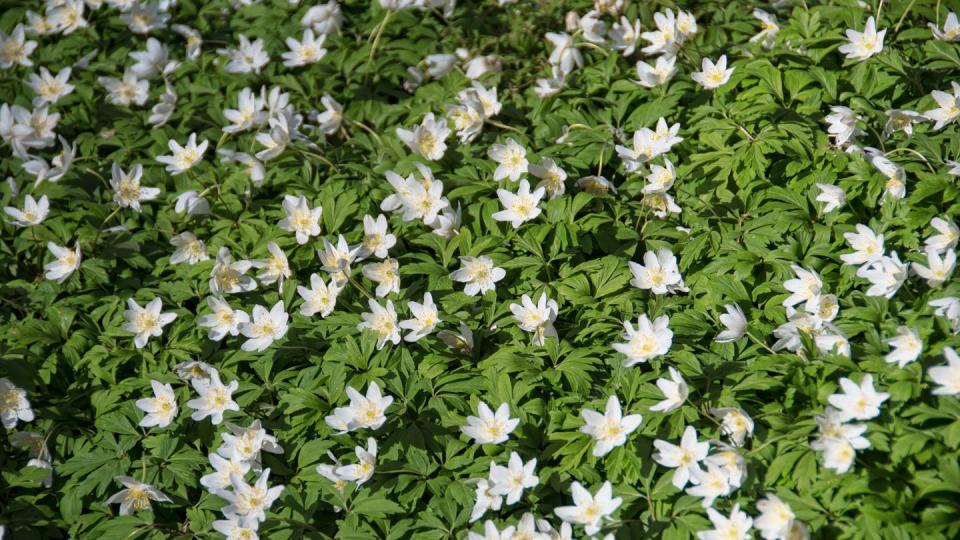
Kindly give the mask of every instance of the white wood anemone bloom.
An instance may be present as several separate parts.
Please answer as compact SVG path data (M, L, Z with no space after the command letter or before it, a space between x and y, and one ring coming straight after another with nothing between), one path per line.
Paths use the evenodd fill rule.
M370 308L370 312L365 312L361 314L362 322L358 324L357 329L361 331L365 330L370 330L377 334L377 349L381 350L388 341L395 345L399 344L401 340L400 329L397 314L391 300L387 300L385 306L381 306L378 302L373 299L369 299L368 304Z
M893 349L884 357L887 363L896 364L901 368L905 367L908 363L914 362L919 356L923 349L923 343L916 331L904 326L899 326L895 337L890 338L884 341Z
M8 430L14 429L18 421L29 422L34 420L34 413L28 400L26 391L14 385L7 377L0 378L0 420L5 428Z
M928 26L936 39L944 41L952 42L960 40L960 25L956 12L949 12L945 21L942 30L933 23L928 23Z
M580 427L581 432L591 436L594 440L593 455L597 457L601 457L607 454L615 448L625 444L629 435L639 427L642 421L642 416L638 414L623 416L619 400L615 395L611 395L608 399L604 413L599 413L590 409L580 410L586 425Z
M686 400L689 394L689 388L682 376L673 366L668 367L670 379L659 378L655 383L664 395L664 399L649 409L655 411L667 413L680 408Z
M874 388L872 374L864 374L859 385L848 378L844 377L838 381L844 393L834 393L828 397L828 402L839 410L841 421L856 420L868 420L874 418L880 414L880 407L891 395L887 393L877 392Z
M195 421L199 421L209 416L213 425L219 425L223 420L223 415L227 410L240 411L239 405L233 400L232 395L239 387L238 381L231 381L229 385L223 385L218 370L212 369L207 379L192 379L191 384L199 396L187 402L187 406L194 410L190 417Z
M231 474L231 482L232 492L222 488L216 493L230 504L222 508L221 512L225 515L236 515L242 517L241 522L252 525L261 523L266 520L266 513L284 489L283 485L268 487L270 469L266 468L261 474L253 485L248 484L239 474Z
M693 469L699 469L699 463L707 457L710 446L709 442L698 442L696 430L693 426L686 426L679 446L659 439L654 441L654 446L657 450L653 457L654 461L663 466L674 469L672 484L678 489L683 489L690 480L690 474Z
M498 165L494 173L494 180L499 181L508 178L512 181L518 181L522 175L528 172L529 163L526 157L526 150L519 144L511 138L504 144L496 144L492 145L488 153L489 157L498 163Z
M305 316L312 316L318 313L322 319L332 313L336 305L337 297L342 288L335 281L331 280L329 284L325 284L320 275L315 273L310 275L310 288L299 286L296 288L298 293L304 301L300 309L300 313Z
M652 323L646 314L642 314L638 317L636 330L629 320L623 323L625 333L621 336L628 341L624 343L615 343L612 348L625 355L624 367L630 367L636 364L645 362L652 358L666 354L672 345L673 332L668 327L669 320L668 316L659 316Z
M491 461L489 479L494 485L491 491L496 495L504 496L506 505L512 505L518 502L522 496L524 490L535 487L539 484L539 478L535 472L538 459L534 458L525 463L517 452L511 452L507 466L500 466Z
M932 394L937 395L955 396L960 395L960 357L954 349L950 347L944 347L943 354L948 364L933 367L928 370L928 375L933 382L940 386L932 390Z
M14 224L20 227L28 227L40 224L44 221L49 213L49 201L46 195L42 196L37 200L28 194L24 199L24 206L22 210L10 206L4 207L4 212L12 218Z
M519 423L519 419L510 418L510 409L508 403L502 403L494 413L485 402L479 401L477 409L479 416L466 416L467 425L460 428L463 433L474 440L478 444L500 444L508 440L509 436Z
M367 448L359 446L355 447L355 453L358 459L358 464L347 465L336 468L335 473L341 479L355 482L358 489L363 484L367 482L373 476L375 469L378 450L377 441L371 437L367 439Z
M208 338L215 341L220 341L228 335L235 336L239 335L240 331L240 326L250 321L249 315L243 311L238 309L234 309L221 297L212 296L207 298L207 304L213 311L212 313L198 317L197 324L202 327L209 328Z
M335 408L333 413L325 418L327 424L341 432L348 432L363 428L367 428L375 430L381 427L386 421L385 412L395 399L390 395L384 396L376 382L370 382L365 396L361 394L349 385L345 390L350 400L348 406Z
M163 502L173 502L169 497L152 486L152 485L140 482L128 476L116 476L115 481L123 485L125 489L119 491L106 500L104 504L120 504L119 511L119 515L123 516L131 514L136 511L152 510L150 501Z
M52 242L48 242L47 246L49 250L55 258L52 262L46 264L44 267L45 272L44 277L47 279L56 281L61 284L68 279L70 275L80 267L81 259L81 250L79 242L75 243L75 248L71 249L64 246L60 246Z
M697 532L698 540L745 540L750 537L750 531L754 521L744 512L740 508L739 502L733 506L729 516L724 516L712 508L707 509L708 516L714 528L712 530Z
M136 400L136 406L146 414L139 424L142 427L166 427L175 419L179 409L177 403L176 396L170 384L163 384L155 380L151 380L151 386L155 397Z
M735 68L727 68L727 59L726 55L722 55L715 64L710 58L703 57L702 62L701 71L692 73L691 78L706 89L715 89L727 83Z
M451 280L465 283L464 292L468 297L496 290L496 283L505 277L506 273L504 269L495 266L493 260L486 256L480 256L476 257L460 256L461 267L450 275Z
M261 352L268 348L275 341L282 338L287 333L289 316L284 309L283 301L279 300L269 311L264 307L256 304L252 311L252 316L250 321L240 324L239 332L249 339L240 347L245 351Z
M430 292L424 294L423 304L413 301L407 302L413 318L402 321L399 324L400 328L410 331L402 338L407 342L415 342L430 334L436 327L440 321L437 307L434 303Z
M546 193L543 187L536 188L531 194L529 182L525 180L521 180L516 194L504 189L498 189L497 193L504 210L492 214L493 220L510 222L513 228L517 229L524 223L534 219L540 215L542 211L538 206Z
M298 244L302 245L308 242L310 237L319 235L322 231L319 223L322 213L322 207L318 205L311 209L305 196L285 195L282 205L286 216L276 224L283 229L295 233Z
M643 290L649 290L655 294L674 294L678 292L688 292L678 268L676 257L668 247L661 247L656 252L648 251L643 256L644 266L632 261L628 261L628 265L633 277L629 284Z
M509 307L519 325L523 330L534 334L533 343L538 346L543 346L547 337L559 337L553 325L558 313L558 305L556 301L548 298L543 292L535 305L528 295L524 294L521 298L521 304L512 303Z
M422 122L411 130L397 128L396 132L401 141L409 147L411 151L429 160L434 161L442 159L447 147L445 140L451 134L451 129L447 127L447 122L445 118L436 119L433 113L427 113Z
M748 323L744 313L738 304L728 304L724 306L726 313L720 315L719 319L724 328L714 339L715 342L722 343L726 343L736 341L746 334Z
M193 167L202 160L204 154L209 144L208 140L204 140L197 144L197 133L191 133L188 138L187 142L183 147L173 139L168 141L168 146L172 154L159 156L155 159L161 163L166 165L166 171L175 176L185 172Z
M604 518L608 518L623 502L622 498L612 496L612 484L608 481L604 482L594 496L578 482L574 481L571 485L571 489L574 505L557 507L554 511L556 515L566 522L585 526L583 527L587 535L592 535L599 532Z
M850 43L842 45L838 48L839 52L845 54L847 59L859 61L863 61L874 55L879 53L883 50L884 40L886 29L877 31L874 17L870 16L865 25L863 32L858 32L852 29L847 29L845 33Z
M121 208L129 207L137 212L141 212L141 202L155 199L160 193L160 189L156 188L142 187L140 181L143 171L142 165L136 164L128 173L123 171L118 164L114 162L112 168L112 177L110 183L115 192L113 199Z
M152 336L161 337L164 327L177 318L177 313L161 313L162 305L162 300L157 296L142 308L132 297L127 302L129 309L124 311L124 316L127 322L122 325L122 329L135 334L134 343L137 349L143 348Z

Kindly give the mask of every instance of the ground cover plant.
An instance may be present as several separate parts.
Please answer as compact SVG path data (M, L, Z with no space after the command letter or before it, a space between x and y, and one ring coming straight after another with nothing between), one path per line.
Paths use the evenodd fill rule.
M953 2L543 1L378 0L318 3L280 0L1 0L0 18L0 202L4 208L0 259L0 538L459 539L481 540L636 539L957 538L960 534L960 284L954 276L960 207L960 27Z

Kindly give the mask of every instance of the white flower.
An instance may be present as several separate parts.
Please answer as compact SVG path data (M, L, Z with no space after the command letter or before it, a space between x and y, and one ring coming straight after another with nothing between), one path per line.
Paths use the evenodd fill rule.
M182 193L177 196L175 202L175 212L179 214L185 212L189 216L205 215L209 214L210 206L208 201L194 190L190 190Z
M628 341L624 343L614 343L613 348L627 357L624 363L624 367L630 367L638 363L642 363L652 358L666 354L670 349L672 342L673 332L668 328L669 318L665 315L656 318L652 323L646 314L641 314L638 319L636 331L629 320L623 323L625 331L622 337Z
M264 181L266 172L264 164L259 160L249 154L241 152L236 152L222 148L217 151L221 156L221 163L235 162L244 166L247 174L254 187L260 188Z
M322 132L328 135L332 135L340 130L343 120L343 109L341 104L328 94L321 96L321 103L325 109L323 112L316 115L317 128Z
M584 39L589 42L599 44L605 43L607 31L606 24L601 18L602 14L595 10L591 10L578 19L577 25ZM570 13L576 14L576 12L571 11ZM571 28L573 31L575 28Z
M168 63L169 59L169 49L157 39L149 37L146 42L146 50L142 51L136 51L129 53L130 58L137 62L129 68L131 72L141 79L151 79L160 74Z
M49 250L56 259L44 266L45 274L45 278L62 283L75 271L80 267L81 259L81 251L79 242L75 243L75 248L72 250L66 247L62 247L52 242L48 242L47 246Z
M944 347L943 352L944 356L947 361L947 365L936 366L929 369L928 374L931 380L940 386L931 392L935 395L940 395L957 396L960 392L960 357L952 347ZM6 426L6 415L5 418L4 416Z
M17 24L9 35L0 30L0 69L9 69L15 65L19 65L28 67L34 65L29 57L38 45L36 41L30 40L26 40L24 24Z
M670 380L661 378L656 381L658 387L666 398L649 409L652 411L661 411L665 413L675 410L681 406L687 399L689 390L687 385L681 374L670 365L669 368Z
M682 137L677 136L681 125L677 122L671 126L667 124L665 118L659 118L655 131L645 127L633 133L633 147L629 148L621 145L615 145L616 152L624 161L624 165L627 172L639 171L644 163L660 155L670 151L673 145L683 141Z
M587 535L596 534L600 530L603 519L609 517L623 502L622 498L612 496L612 486L609 481L605 481L595 495L591 495L579 482L574 481L571 485L571 489L574 506L563 506L555 508L554 513L566 522L583 525Z
M24 199L24 205L23 210L8 206L4 208L4 212L13 219L13 223L20 227L28 227L40 224L46 219L49 213L49 201L46 195L42 196L37 200L28 194Z
M252 311L252 320L240 324L240 333L249 339L241 346L242 350L261 352L269 347L274 341L283 337L287 332L289 315L285 312L282 299L268 311L264 306L255 305Z
M219 425L223 420L224 411L240 411L239 405L232 398L233 393L239 386L238 381L233 381L228 385L223 385L217 370L213 369L208 373L209 379L193 378L190 383L200 396L187 402L187 406L194 410L190 417L195 421L199 421L209 416L213 425Z
M656 252L648 251L643 256L644 266L632 261L628 261L628 266L634 278L629 282L633 286L643 290L649 290L655 294L666 294L687 291L679 271L676 258L670 249L666 247L661 247Z
M957 245L960 234L960 229L955 222L947 218L933 217L930 222L930 226L937 230L940 234L928 237L925 241L926 249L941 252L953 250Z
M746 334L748 323L742 310L738 304L728 304L724 306L726 313L719 316L719 321L724 325L725 329L714 338L714 342L723 343L732 342L738 340Z
M528 161L526 157L526 149L511 138L507 140L506 144L496 144L492 145L488 153L489 157L499 164L494 173L494 180L498 181L508 178L512 181L518 181L523 174L528 172Z
M612 26L609 35L612 42L611 49L622 51L625 57L631 56L635 51L640 32L641 26L640 19L635 19L632 24L625 16L621 16L619 23L615 22Z
M104 87L109 93L109 99L110 103L120 106L129 106L133 104L140 106L146 103L148 98L149 82L145 80L140 80L135 74L128 70L123 75L121 79L109 77L100 77L97 79L100 85Z
M388 257L388 250L396 244L396 236L389 233L386 217L380 213L375 220L371 215L365 215L363 219L364 225L364 237L362 243L354 248L356 252L357 261L372 256L382 259Z
M432 296L428 291L424 296L423 304L411 301L407 304L414 318L405 320L399 323L399 327L406 330L411 330L408 334L404 336L404 341L411 342L415 342L430 334L435 328L439 321L439 316L437 307L433 302Z
M226 500L229 504L220 510L225 516L238 515L243 523L254 524L263 522L266 518L266 513L284 489L282 485L271 487L267 484L271 470L267 468L261 474L253 486L247 484L241 476L236 474L231 474L231 486L234 491L218 490L217 495Z
M683 489L689 481L691 470L700 468L698 464L706 458L710 447L709 442L698 442L696 430L693 426L686 426L679 446L658 439L654 441L654 445L657 450L653 457L654 461L663 466L675 469L673 476L672 483L677 489Z
M339 33L343 20L342 12L337 0L331 0L326 3L313 6L309 8L300 21L302 26L308 26L313 28L314 32L326 35Z
M443 184L439 181L431 181L427 187L420 182L414 181L407 184L404 192L398 194L403 210L402 219L408 221L415 219L421 219L423 223L429 226L435 223L440 212L449 206L449 201L442 196Z
M846 439L825 439L817 445L816 449L823 451L824 455L824 467L835 470L839 474L844 474L851 468L854 462L856 454L856 448Z
M352 431L363 428L377 430L386 422L385 411L392 403L394 398L390 396L383 396L376 382L370 382L365 396L349 386L345 389L350 401L349 406L336 408L332 415L326 417L327 424L343 432Z
M935 251L928 249L926 253L927 259L927 267L916 262L912 263L912 269L915 274L926 279L928 287L937 287L943 284L953 271L957 259L955 251L949 251L942 257Z
M127 302L129 309L124 311L124 316L127 322L122 325L122 329L135 334L134 345L139 349L145 346L150 337L162 335L162 328L177 318L176 313L161 313L162 303L160 298L156 297L143 308L131 297Z
M376 440L372 437L367 439L367 449L359 446L355 447L355 452L359 462L356 464L338 467L335 472L341 479L349 481L355 481L358 487L372 478L375 468L378 449Z
M643 187L643 193L655 193L664 192L670 189L673 185L676 178L676 172L671 160L664 158L664 166L653 164L650 166L651 173L645 177L648 183Z
M866 296L885 296L890 299L905 281L908 273L908 265L900 261L896 252L891 252L891 256L886 256L870 265L861 266L857 271L857 276L866 279L871 282L871 286L866 292Z
M494 117L500 113L502 106L498 98L496 87L486 88L479 81L474 81L471 88L462 91L458 93L458 98L465 102L471 102L480 103L479 111L483 116L484 119Z
M522 295L520 304L512 303L509 307L519 325L523 330L534 334L533 343L538 346L543 346L547 337L557 338L558 336L553 324L558 314L558 305L556 301L548 298L546 293L542 293L536 305L527 294Z
M651 43L649 46L643 48L642 52L649 55L674 55L678 48L678 40L676 24L676 19L672 10L668 8L665 13L660 12L654 13L654 20L657 30L645 32L641 33L641 38Z
M950 12L947 16L942 31L932 23L928 23L928 26L931 30L935 38L939 40L951 42L960 39L960 26L956 13Z
M396 259L390 258L382 261L365 265L362 270L363 275L378 285L375 291L376 297L384 297L392 292L399 293L400 285L399 264Z
M754 422L744 410L739 408L715 408L711 410L711 414L720 418L722 430L730 439L735 446L742 446L746 437L752 434L754 429Z
M397 315L391 300L386 300L386 306L381 306L378 302L373 299L369 299L370 312L365 312L361 314L362 322L358 324L357 329L361 331L367 329L376 333L377 337L377 349L381 350L388 341L396 345L401 341L400 328L398 324Z
M40 67L40 75L35 74L31 74L27 83L36 95L33 101L34 107L38 107L48 104L53 104L74 91L74 86L68 83L71 73L71 68L67 67L63 69L54 77L46 67Z
M191 133L185 146L180 146L176 141L172 139L168 141L168 146L173 155L165 155L159 156L155 159L161 163L166 165L166 171L175 176L187 171L193 167L202 160L203 155L207 148L209 143L205 140L198 144L196 143L197 133Z
M564 182L567 178L567 174L553 159L544 157L539 164L532 164L528 165L528 173L542 180L536 185L536 189L543 188L549 195L550 200L556 198L564 194L566 187Z
M927 111L923 114L926 118L935 122L934 131L939 130L953 122L960 116L960 84L951 81L953 92L952 94L937 90L932 91L931 95L938 105L938 108Z
M820 192L816 197L816 201L825 203L823 209L823 213L828 213L841 207L846 203L846 194L842 188L833 185L817 183L816 185Z
M310 276L310 288L299 286L296 288L298 293L304 301L300 309L300 313L305 316L312 316L319 313L322 319L332 312L336 305L337 297L341 289L334 280L329 283L329 285L323 283L322 277L315 273Z
M179 234L170 239L170 245L177 248L170 257L170 264L178 264L185 262L192 266L201 261L205 261L211 259L207 252L207 245L190 231L186 231Z
M215 453L211 453L208 457L210 464L214 469L214 472L205 475L200 478L200 484L206 488L210 493L215 494L220 490L231 487L231 476L236 475L243 477L248 473L251 468L251 463L237 457L231 458L227 458Z
M784 540L791 539L790 532L794 522L795 516L790 506L772 493L767 493L765 498L756 502L756 506L760 514L754 521L754 526L765 540Z
M180 379L187 382L198 379L208 380L212 372L217 371L210 365L201 361L185 361L174 366L174 370Z
M454 281L466 283L464 291L469 297L495 290L495 283L501 280L506 274L505 270L495 266L493 260L486 256L470 257L460 257L461 268L453 272L449 277Z
M471 515L470 522L474 522L484 515L488 510L499 511L502 505L503 497L492 493L493 484L486 479L478 479L475 493L476 499ZM471 539L474 537L474 533L469 533ZM488 528L493 522L487 521ZM497 540L499 540L499 531L497 534Z
M448 120L453 124L461 143L464 144L471 142L481 133L484 123L484 117L481 103L472 95L461 98L463 103L457 104L450 104L445 107Z
M431 78L438 79L442 77L454 69L458 61L457 55L451 54L431 54L424 58L427 73Z
M735 448L718 441L717 445L721 449L704 459L704 463L708 465L712 465L719 468L726 476L729 483L732 488L738 488L741 486L746 474L746 461Z
M237 94L237 109L224 109L223 116L233 124L223 128L224 133L236 133L250 129L255 126L261 125L266 122L266 113L262 110L266 104L263 99L256 96L250 88L244 88Z
M917 359L922 351L924 345L915 331L905 326L898 327L897 336L884 340L893 350L885 356L886 363L895 363L901 368Z
M143 427L149 427L156 426L161 428L166 427L175 419L178 412L177 400L172 387L170 384L163 384L155 380L151 380L151 385L155 397L136 400L136 407L148 414L140 421L139 425Z
M170 27L172 31L178 34L186 40L186 58L189 60L194 60L198 58L201 52L202 38L201 34L196 30L187 26L179 24L175 24Z
M284 280L292 276L292 272L289 266L287 256L275 242L272 241L268 243L267 248L271 255L267 259L251 261L253 266L262 270L257 276L262 285L269 285L274 283L278 283L278 287L282 287Z
M532 220L541 214L542 210L538 206L545 193L545 188L536 188L531 194L529 182L525 180L521 180L516 194L501 188L496 191L504 210L492 214L493 220L510 222L514 229L519 228L524 222Z
M482 535L472 532L468 532L467 540L503 540L506 538L512 538L514 527L509 527L503 531L498 530L496 525L492 520L487 520L484 524L484 534ZM508 532L510 536L507 536Z
M580 427L580 431L592 437L595 443L592 452L594 456L601 457L607 454L615 448L625 444L628 436L640 426L643 417L638 414L623 416L619 400L615 395L611 395L607 401L605 411L601 414L590 409L582 409L581 414L586 424Z
M950 323L954 334L960 333L960 298L956 297L944 297L929 301L928 305L935 308L935 315L939 317L945 317Z
M500 444L508 440L509 436L519 423L519 419L510 418L509 404L503 402L494 413L485 402L481 401L478 404L478 416L466 416L467 425L460 428L463 433L474 440L478 444Z
M244 274L252 267L252 262L247 260L234 261L228 247L220 247L213 267L211 271L211 276L209 287L212 294L247 292L256 289L257 283L253 278Z
M111 504L120 503L119 516L129 515L135 511L151 510L151 500L158 502L173 502L169 497L152 486L138 481L130 477L124 476L116 476L115 481L122 484L125 488L116 493L106 500L104 504Z
M542 99L554 95L564 88L565 84L565 75L559 67L555 65L551 67L551 76L548 78L539 78L535 81L537 86L534 90L537 95Z
M343 235L339 235L336 247L325 238L323 240L324 247L323 250L318 250L318 257L323 265L322 268L333 278L335 283L340 287L344 286L349 280L350 272L350 264L354 261L356 250L351 249Z
M229 60L224 69L229 73L259 73L261 69L269 63L270 59L269 55L264 49L264 41L258 38L252 42L243 35L239 35L239 45L237 49L218 49L217 53L228 56Z
M131 31L140 34L146 34L154 30L165 28L170 15L166 13L166 9L161 9L162 5L158 2L147 2L133 1L120 17L128 26Z
M852 265L861 265L873 263L879 261L884 255L884 237L875 233L868 227L862 224L856 224L856 233L844 233L844 237L850 245L855 250L853 253L843 254L840 257L845 264Z
M478 79L483 75L490 72L500 72L502 69L502 65L499 59L493 55L488 55L484 56L476 56L465 62L463 68L467 77L472 80Z
M291 37L286 38L285 42L290 50L280 55L284 60L283 64L288 67L293 67L302 66L318 62L326 55L327 51L323 46L326 36L325 34L320 34L319 37L315 37L313 30L308 28L304 31L302 39L299 41Z
M511 452L507 466L499 466L491 462L489 474L489 479L494 485L492 493L498 495L505 496L506 505L512 505L519 501L525 489L532 488L539 484L539 479L535 472L537 462L535 458L525 463L516 452Z
M901 130L909 137L913 135L913 122L916 122L925 120L924 116L916 112L908 110L891 109L886 111L887 119L883 131L883 137L886 138L896 131Z
M197 324L202 327L210 328L208 334L208 338L216 341L220 341L228 334L232 336L237 336L240 331L240 325L244 324L249 322L249 315L241 310L234 310L223 298L211 296L207 298L207 304L214 311L210 314L201 316L197 318Z
M746 513L740 510L739 503L734 505L729 517L724 516L712 508L707 509L708 516L714 528L713 530L697 532L697 536L699 540L745 540L750 537L749 532L752 526L753 521Z
M143 172L143 167L137 163L128 173L123 171L115 161L112 168L111 186L114 190L113 200L122 208L130 207L139 213L141 209L140 202L154 200L160 193L160 189L141 186L140 180Z
M701 506L705 508L711 508L716 498L728 495L732 492L733 488L730 484L729 479L725 471L709 461L706 465L706 470L700 469L692 469L690 478L692 485L685 490L688 495L704 498L701 502Z
M401 128L396 129L397 136L409 147L411 151L431 161L442 159L446 149L445 139L450 135L451 131L447 126L446 119L442 118L437 120L432 113L426 113L421 124L415 126L412 131Z
M764 48L769 49L773 47L776 37L780 30L776 16L760 9L753 9L753 17L759 20L761 24L761 31L749 39L751 43L761 41Z
M546 32L545 37L554 47L549 57L549 61L552 65L557 66L562 74L566 75L570 73L576 68L582 66L584 62L581 52L576 47L573 37L564 32L555 33L553 32Z
M870 16L867 21L863 32L858 32L852 29L847 29L845 33L850 43L842 45L838 48L839 52L845 54L847 59L862 61L882 51L884 38L887 29L877 31L874 17Z
M265 451L276 454L282 454L283 450L277 442L276 438L269 434L263 429L259 420L255 420L247 427L226 423L230 433L220 433L224 443L217 449L217 453L227 459L237 459L251 464L255 471L261 470L260 463L260 451Z
M636 69L638 77L637 83L648 88L653 88L666 83L672 79L676 72L676 56L664 54L657 57L656 61L654 65L649 64L641 60L636 63Z
M34 413L28 400L26 391L14 385L7 377L0 378L0 418L4 427L8 430L14 429L18 421L29 422L34 420Z
M678 34L679 41L685 41L697 33L698 29L695 18L692 13L686 11L678 10L675 26Z
M873 376L869 374L864 374L859 385L848 378L844 377L838 381L844 393L834 393L828 397L828 402L839 410L841 421L856 420L868 420L874 418L880 414L880 405L889 398L889 394L876 392L873 386Z
M834 143L838 146L842 146L852 142L855 137L864 133L856 127L859 117L854 111L847 107L841 106L830 106L831 113L824 118L824 121L828 123L828 132L834 139Z
M692 73L691 78L706 89L715 89L727 83L735 68L731 68L727 69L727 60L726 55L722 55L715 64L710 58L703 57L701 71Z
M804 269L797 265L791 265L791 268L796 276L796 278L788 280L783 283L784 288L792 294L782 302L783 307L791 307L801 302L805 302L805 310L809 312L816 312L823 285L821 280L817 273Z

